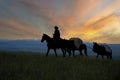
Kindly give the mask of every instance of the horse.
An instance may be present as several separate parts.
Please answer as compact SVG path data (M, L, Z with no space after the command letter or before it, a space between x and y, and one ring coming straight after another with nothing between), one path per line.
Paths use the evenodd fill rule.
M97 53L97 57L96 55L97 59L99 55L101 55L103 60L103 56L108 56L106 57L112 59L112 49L106 44L99 44L95 42L93 42L93 50L92 48L93 52Z
M48 47L46 55L47 57L50 50L51 49L53 49L55 53L56 57L57 55L56 49L62 48L61 49L63 53L63 55L65 58L64 51L65 53L64 49L65 51L64 47L65 49L64 44L64 42L61 38L58 42L58 39L57 41L50 37L46 34L43 34L41 41L42 42L46 41L47 43L47 47Z
M67 50L69 54L70 57L71 53L72 50L73 56L75 56L74 52L75 54L75 50L79 50L81 56L82 55L84 54L82 52L84 51L84 53L87 57L88 56L87 53L87 48L86 44L84 44L82 40L79 38L70 38L69 41L69 45L67 46Z

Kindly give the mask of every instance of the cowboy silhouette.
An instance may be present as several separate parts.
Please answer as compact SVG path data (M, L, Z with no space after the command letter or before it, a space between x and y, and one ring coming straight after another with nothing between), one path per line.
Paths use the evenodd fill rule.
M59 40L60 38L60 32L57 26L54 27L55 30L53 36L54 41L55 40Z

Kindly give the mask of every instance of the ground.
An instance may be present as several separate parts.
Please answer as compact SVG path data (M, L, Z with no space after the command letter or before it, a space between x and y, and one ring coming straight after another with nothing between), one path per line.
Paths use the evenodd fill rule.
M93 58L89 56L89 57L84 56L68 57L63 58L62 56L55 57L54 55L49 55L47 58L44 54L40 54L25 52L0 52L0 80L120 80L120 60L111 60L103 59L105 60Z

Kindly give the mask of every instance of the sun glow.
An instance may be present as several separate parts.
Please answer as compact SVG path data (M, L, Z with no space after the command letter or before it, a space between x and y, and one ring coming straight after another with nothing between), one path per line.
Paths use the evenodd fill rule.
M85 41L91 42L94 41L108 43L120 43L120 4L119 6L120 0L87 0L89 1L81 0L59 0L61 1L55 0L50 0L52 1L46 0L31 0L33 1L25 0L10 0L12 1L4 0L0 0L0 39L39 39L43 33L45 33L51 36L53 36L52 35L54 31L54 26L57 25L58 25L61 33L61 38L70 39L68 38L74 37L78 37L82 39Z

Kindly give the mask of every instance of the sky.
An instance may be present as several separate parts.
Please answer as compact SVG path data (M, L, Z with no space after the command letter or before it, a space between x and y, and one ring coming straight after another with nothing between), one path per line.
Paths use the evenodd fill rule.
M98 42L103 43L120 44L120 4L119 6L120 0L0 0L0 39L5 40L30 40L28 39L40 40L43 34L43 33L47 34L52 37L54 31L54 27L56 24L59 28L61 34L61 38L66 39L68 39L72 37L76 37L80 38L85 42Z

